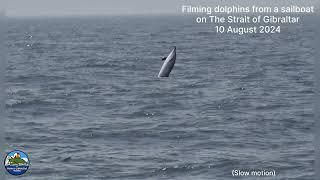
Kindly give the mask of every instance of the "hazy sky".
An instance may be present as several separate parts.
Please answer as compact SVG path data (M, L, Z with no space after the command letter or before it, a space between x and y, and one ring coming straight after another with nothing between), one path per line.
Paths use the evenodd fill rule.
M54 16L77 15L97 15L120 14L147 14L154 13L152 14L167 13L180 13L181 5L186 4L198 4L205 5L216 4L220 4L228 2L233 2L233 4L238 4L239 2L249 4L255 4L263 2L271 3L275 4L281 2L293 2L295 1L300 3L302 2L312 4L320 0L270 0L266 1L258 0L239 0L241 1L233 0L7 0L6 5L6 14L9 16Z
M177 11L179 7L179 0L7 0L7 6L6 11L8 16L36 16L47 15L51 16L68 15L85 15L108 14L134 14L141 13L139 14L154 13L173 13Z

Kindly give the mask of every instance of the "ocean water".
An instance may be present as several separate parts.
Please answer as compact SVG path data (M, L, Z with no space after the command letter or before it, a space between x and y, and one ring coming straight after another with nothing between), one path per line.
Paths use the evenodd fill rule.
M31 162L30 170L18 179L38 180L85 179L173 179L178 180L281 179L291 179L302 180L313 179L314 148L312 143L313 137L313 74L314 58L311 43L314 36L312 20L293 26L282 26L282 34L262 35L219 35L213 32L213 26L195 24L192 17L130 17L115 17L10 19L8 33L7 100L6 104L7 118L6 133L7 151L15 149L22 150L28 154ZM156 78L162 63L161 58L169 53L173 46L177 46L177 57L176 64L169 78ZM232 177L231 171L235 169L248 170L276 170L276 177ZM8 179L17 179L7 174Z

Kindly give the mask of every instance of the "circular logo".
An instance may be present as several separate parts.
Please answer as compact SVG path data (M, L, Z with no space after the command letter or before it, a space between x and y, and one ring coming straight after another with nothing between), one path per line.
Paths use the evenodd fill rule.
M30 164L29 159L26 153L22 152L24 151L15 150L8 153L4 161L4 164L7 171L12 175L21 175L25 173L28 169Z

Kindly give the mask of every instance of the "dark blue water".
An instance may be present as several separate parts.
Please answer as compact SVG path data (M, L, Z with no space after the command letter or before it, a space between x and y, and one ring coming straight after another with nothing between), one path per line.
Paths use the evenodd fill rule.
M313 179L314 148L312 143L313 137L313 70L314 58L310 42L314 36L312 24L303 24L292 26L283 26L281 34L240 36L234 35L218 35L213 32L213 26L195 24L190 17L124 17L21 19L10 19L8 42L9 54L7 72L7 104L8 124L6 130L7 151L18 149L28 153L31 163L29 171L19 179L37 180L54 179L213 179L221 180L238 179ZM157 75L162 63L161 57L166 56L175 44L177 48L177 61L170 78L158 79ZM231 175L232 169L255 170L276 170L276 177L252 177L236 178ZM15 179L8 174L9 179Z

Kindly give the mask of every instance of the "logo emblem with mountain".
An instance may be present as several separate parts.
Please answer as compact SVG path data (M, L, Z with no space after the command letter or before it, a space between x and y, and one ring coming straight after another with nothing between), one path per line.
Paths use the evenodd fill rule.
M4 164L6 169L10 174L15 175L21 175L25 173L28 169L30 164L29 159L26 153L23 152L18 150L16 150L8 153L5 159Z

